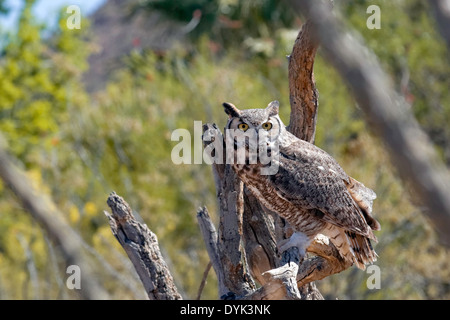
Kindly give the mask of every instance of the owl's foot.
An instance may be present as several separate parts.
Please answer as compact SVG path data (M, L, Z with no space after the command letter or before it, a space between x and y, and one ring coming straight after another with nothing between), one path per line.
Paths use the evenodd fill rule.
M292 247L297 247L299 251L299 253L303 258L306 254L306 250L308 247L311 241L304 233L296 231L292 235L289 239L285 239L280 241L278 244L278 248L280 253L282 253Z

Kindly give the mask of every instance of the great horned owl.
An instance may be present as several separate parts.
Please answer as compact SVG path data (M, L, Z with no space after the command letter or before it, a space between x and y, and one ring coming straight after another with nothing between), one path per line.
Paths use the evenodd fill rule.
M326 235L339 251L342 257L364 270L366 265L375 261L377 256L369 239L378 241L371 230L380 230L380 224L372 216L372 204L376 196L374 192L356 180L348 176L334 158L324 151L312 144L302 140L287 131L278 114L279 106L278 101L273 101L264 109L254 109L240 110L230 103L223 103L225 111L229 116L226 133L232 132L230 143L233 143L237 155L241 150L245 161L231 161L233 169L254 195L264 206L286 219L295 231L291 238L279 247L283 251L293 246L297 246L303 256L314 237L319 233ZM263 158L260 150L265 150L266 158L270 156L271 162L259 161ZM266 170L270 167L277 170ZM254 150L258 150L255 156Z

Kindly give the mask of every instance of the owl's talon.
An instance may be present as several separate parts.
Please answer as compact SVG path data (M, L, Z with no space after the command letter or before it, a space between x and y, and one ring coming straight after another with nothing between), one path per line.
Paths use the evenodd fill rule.
M289 248L293 247L297 247L299 249L299 253L302 257L306 255L306 250L309 245L311 241L304 233L300 232L294 232L290 238L279 241L277 245L280 253L286 252Z

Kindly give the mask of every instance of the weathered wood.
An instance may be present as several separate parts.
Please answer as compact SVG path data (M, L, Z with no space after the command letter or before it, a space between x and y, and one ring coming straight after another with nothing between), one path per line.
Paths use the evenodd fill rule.
M217 253L220 260L221 267L215 266L214 268L219 280L219 297L228 297L231 292L235 296L244 296L253 291L256 287L250 273L245 252L244 243L242 238L243 232L243 221L244 205L243 184L233 171L230 165L227 165L225 160L226 154L223 152L220 159L216 159L212 164L212 168L216 187L219 211L219 225L218 230ZM220 141L219 145L225 150L224 143L224 139L222 134L215 124L205 124L203 127L203 142L205 149L213 143ZM217 263L214 261L217 257L209 255L214 267ZM207 253L214 254L212 247Z
M343 259L340 255L337 249L329 240L326 236L319 234L309 246L307 252L317 255L309 259L306 259L300 266L296 279L299 286L309 285L313 281L320 280L326 277L343 271L352 266L352 263Z
M112 232L124 249L134 266L143 284L148 296L152 300L178 300L182 298L177 289L169 269L161 253L156 235L145 225L136 220L128 203L113 191L108 198L107 203L113 214L105 213L108 218Z
M314 143L318 108L318 93L315 84L313 69L316 52L319 44L311 34L311 22L307 21L302 27L295 41L292 52L289 58L288 74L289 82L290 106L291 106L290 123L287 129L294 135L303 140Z
M218 232L218 248L220 257L225 270L225 286L229 291L238 296L246 295L253 291L256 287L251 277L248 269L242 237L243 231L242 223L243 209L243 183L237 176L232 169L230 165L226 165L225 170L225 177L223 181L223 188L219 195L220 213L220 218Z
M265 285L259 288L250 294L246 296L240 298L240 300L287 300L286 287L282 281L278 279L272 279L268 283L267 281Z
M265 209L247 189L244 185L244 198L243 235L246 254L250 271L252 276L259 284L263 285L267 282L263 275L264 272L274 268L279 264L279 257L277 256L276 237L275 233L274 218L272 215L266 213Z
M296 278L301 260L299 252L297 247L292 247L282 253L281 266L275 269L270 270L263 273L263 275L267 280L269 282L275 280L279 280L284 285L286 292L286 298L292 300L302 299L301 298L297 283Z
M206 248L212 265L217 277L218 281L219 293L219 297L226 295L229 291L225 284L225 279L226 275L220 257L218 246L218 234L214 225L211 219L208 211L206 207L201 207L197 212L197 218Z

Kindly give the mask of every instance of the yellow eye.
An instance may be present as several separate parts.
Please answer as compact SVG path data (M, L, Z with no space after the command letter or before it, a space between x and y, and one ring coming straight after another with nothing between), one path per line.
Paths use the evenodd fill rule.
M240 123L238 126L239 129L245 132L246 131L247 131L249 127L248 125L244 123Z
M263 129L268 131L269 130L272 128L272 124L269 122L265 122L267 123L263 123L262 126Z

